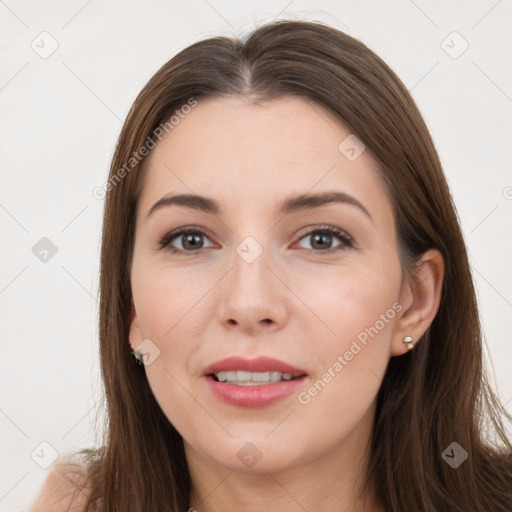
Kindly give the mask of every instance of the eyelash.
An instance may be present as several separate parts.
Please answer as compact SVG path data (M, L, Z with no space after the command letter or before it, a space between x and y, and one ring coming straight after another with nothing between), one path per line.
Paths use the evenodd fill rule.
M333 235L339 238L342 243L336 247L326 250L302 249L309 253L326 254L334 253L347 248L353 248L355 244L353 238L343 231L332 226L321 226L306 233L299 238L299 241L308 236L319 233ZM193 226L188 226L174 231L167 234L162 238L158 244L160 250L166 249L173 253L185 253L194 254L205 248L204 247L197 250L186 251L172 247L170 243L173 239L185 234L191 234L204 236L208 237L208 234L200 228Z

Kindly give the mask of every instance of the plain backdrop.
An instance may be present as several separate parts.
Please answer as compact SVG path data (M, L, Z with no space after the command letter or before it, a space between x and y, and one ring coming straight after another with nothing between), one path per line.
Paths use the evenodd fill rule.
M99 255L103 203L91 193L105 182L115 143L127 112L139 91L156 70L180 50L199 39L217 35L240 35L273 18L320 20L363 41L392 67L414 96L436 143L457 207L473 268L492 381L502 401L512 410L512 347L509 322L512 316L512 58L512 4L509 0L456 1L396 0L384 2L364 0L289 0L236 2L227 0L152 1L28 1L0 0L0 217L1 233L0 298L0 511L25 511L47 473L54 456L94 445L92 425L100 392L97 328Z

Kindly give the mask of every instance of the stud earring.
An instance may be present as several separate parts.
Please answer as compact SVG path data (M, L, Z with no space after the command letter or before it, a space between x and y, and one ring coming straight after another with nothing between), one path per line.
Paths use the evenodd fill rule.
M131 352L137 364L143 365L143 358L142 354L133 349L132 348ZM129 344L131 348L132 346L130 340L128 343Z
M414 347L413 342L413 338L410 336L405 336L403 339L403 343L406 344L407 348L408 352L409 351L413 350Z

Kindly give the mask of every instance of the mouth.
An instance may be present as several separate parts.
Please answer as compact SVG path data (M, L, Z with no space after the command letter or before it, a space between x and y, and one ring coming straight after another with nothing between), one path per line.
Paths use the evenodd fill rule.
M282 361L270 357L262 356L252 359L248 359L238 356L232 356L214 363L203 370L203 375L210 377L218 382L222 382L231 383L239 385L260 385L269 384L281 381L290 381L301 377L308 374L302 370Z
M217 362L204 369L203 376L210 392L222 402L241 408L262 408L274 404L291 396L304 386L309 377L305 371L277 359L262 356L252 360L235 356Z
M289 381L301 379L301 378L306 376L306 374L295 375L276 371L258 372L252 372L240 370L235 371L224 371L208 374L210 378L217 382L233 385L242 386L258 386L267 385L282 381Z

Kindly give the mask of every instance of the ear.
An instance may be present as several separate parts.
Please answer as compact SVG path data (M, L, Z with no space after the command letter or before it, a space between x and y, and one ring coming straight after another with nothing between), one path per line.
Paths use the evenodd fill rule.
M401 314L397 321L391 349L391 355L396 356L408 352L407 347L403 342L404 336L411 336L415 345L425 333L437 314L439 307L444 276L444 263L441 253L436 249L430 249L420 259L415 274L408 279L404 279L400 295L400 303L403 307Z
M143 338L142 335L137 315L133 299L131 301L130 321L130 325L129 340L132 347L134 349L140 344Z

